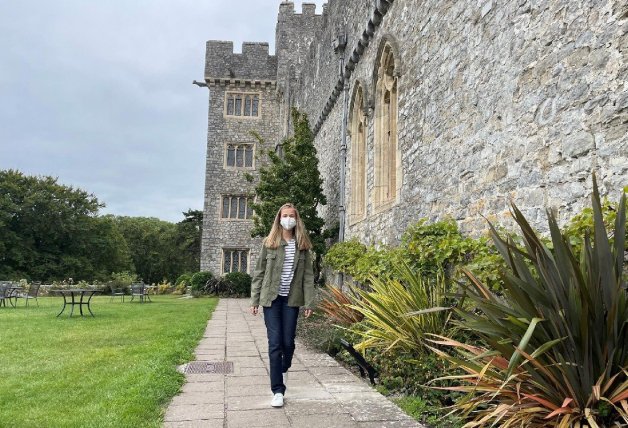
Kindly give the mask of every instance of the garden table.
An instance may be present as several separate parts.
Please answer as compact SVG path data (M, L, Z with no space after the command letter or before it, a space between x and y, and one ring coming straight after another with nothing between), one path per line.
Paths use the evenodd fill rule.
M84 316L83 310L83 306L86 306L90 314L94 317L90 304L93 295L100 292L100 290L90 289L67 289L63 290L56 290L56 292L62 295L64 300L63 308L57 317L61 315L64 311L67 305L71 305L70 317L72 316L75 305L79 305L79 308L81 316Z

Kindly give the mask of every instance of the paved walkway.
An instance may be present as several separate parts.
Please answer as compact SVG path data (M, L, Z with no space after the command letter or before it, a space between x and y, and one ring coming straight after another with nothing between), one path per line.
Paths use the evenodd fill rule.
M233 362L233 369L231 373L186 374L186 382L180 394L173 399L166 413L164 427L175 427L305 427L309 428L324 427L342 428L347 427L377 428L390 427L421 427L394 404L327 355L306 348L298 343L289 377L284 408L270 408L271 392L269 386L267 342L264 322L261 314L255 317L248 314L248 299L221 299L196 350L196 360L210 362Z

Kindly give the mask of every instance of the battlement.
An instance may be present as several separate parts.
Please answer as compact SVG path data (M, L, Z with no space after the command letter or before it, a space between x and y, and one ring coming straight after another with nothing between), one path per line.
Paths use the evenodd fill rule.
M206 48L205 79L217 79L260 80L276 80L277 74L277 58L273 55L269 55L269 47L268 43L244 42L242 45L242 53L234 53L234 46L232 41L212 41L207 41Z
M281 20L282 17L286 18L293 17L301 18L304 17L311 17L316 16L316 4L312 3L302 3L302 9L301 13L296 12L294 2L290 1L285 1L280 4L279 9L279 19Z

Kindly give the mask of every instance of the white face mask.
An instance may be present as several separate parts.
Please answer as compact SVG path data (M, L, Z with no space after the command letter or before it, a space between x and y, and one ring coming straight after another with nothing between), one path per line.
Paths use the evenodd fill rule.
M292 230L296 225L296 219L291 217L283 217L280 219L280 223L283 228L287 230Z

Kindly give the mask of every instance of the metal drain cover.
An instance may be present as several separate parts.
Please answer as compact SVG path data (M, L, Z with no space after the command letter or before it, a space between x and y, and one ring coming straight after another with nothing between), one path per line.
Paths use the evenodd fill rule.
M205 374L212 373L225 374L233 372L233 362L216 362L196 361L188 363L184 370L184 373L189 374Z

